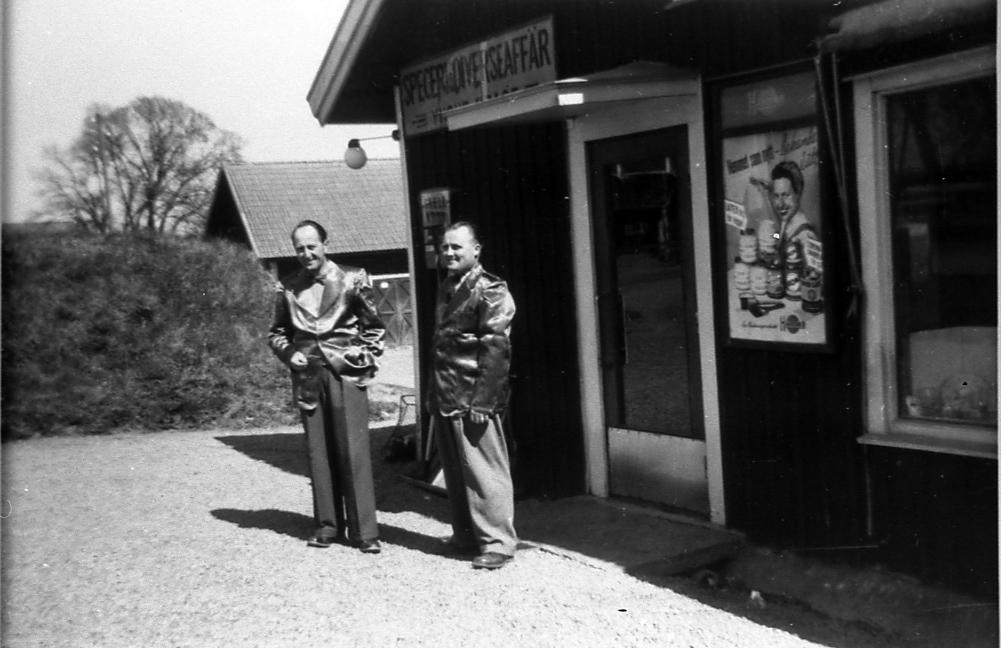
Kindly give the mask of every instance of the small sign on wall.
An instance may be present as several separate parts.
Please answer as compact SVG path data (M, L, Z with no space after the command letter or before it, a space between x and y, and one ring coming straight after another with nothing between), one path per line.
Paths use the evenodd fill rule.
M446 226L450 223L451 193L450 188L433 188L420 191L421 210L423 227Z
M432 188L420 191L420 197L425 265L428 269L437 269L438 262L437 255L439 242L444 230L451 222L451 188Z

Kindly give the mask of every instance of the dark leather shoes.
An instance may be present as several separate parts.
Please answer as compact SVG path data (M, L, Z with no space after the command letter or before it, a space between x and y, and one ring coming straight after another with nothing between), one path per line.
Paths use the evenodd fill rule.
M513 556L492 552L487 552L478 556L472 560L472 564L473 568L482 569L498 569L502 567L512 560Z
M363 553L377 554L381 552L381 546L378 539L371 540L363 540L353 543L355 547L359 549Z
M345 535L343 530L333 525L319 525L316 529L313 535L307 542L307 546L319 548L327 548L336 543L343 541Z
M307 546L317 548L327 548L331 546L337 540L334 538L325 538L316 536L312 536L307 542Z

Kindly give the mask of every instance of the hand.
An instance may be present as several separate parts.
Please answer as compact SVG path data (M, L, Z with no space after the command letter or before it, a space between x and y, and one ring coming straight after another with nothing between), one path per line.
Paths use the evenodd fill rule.
M308 366L308 361L305 355L298 351L293 353L290 359L290 364L292 368L298 370L304 369Z
M749 181L752 186L754 186L766 195L770 196L772 188L771 182L754 177L751 177Z
M474 411L470 411L469 417L471 422L477 424L482 424L487 422L489 418L488 415L483 413Z

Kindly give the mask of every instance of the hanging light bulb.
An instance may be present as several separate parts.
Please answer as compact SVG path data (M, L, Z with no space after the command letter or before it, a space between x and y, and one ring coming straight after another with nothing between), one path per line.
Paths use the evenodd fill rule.
M360 145L360 141L366 140L383 139L391 138L395 141L399 141L400 137L399 130L395 129L389 135L365 138L353 138L349 140L344 156L344 161L347 166L352 169L359 169L365 166L367 159L367 155Z
M347 148L344 154L344 161L347 166L352 169L360 169L367 163L367 156L365 152L362 148L358 139L351 139L348 143Z

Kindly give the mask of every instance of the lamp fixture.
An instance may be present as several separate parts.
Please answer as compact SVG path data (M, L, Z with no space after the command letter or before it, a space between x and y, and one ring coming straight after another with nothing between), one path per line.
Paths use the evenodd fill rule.
M368 157L359 142L364 141L391 138L395 141L399 141L399 129L394 129L390 135L362 138L353 138L349 140L344 156L344 161L347 166L352 169L360 169L366 164Z

